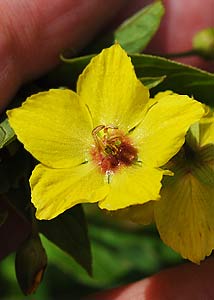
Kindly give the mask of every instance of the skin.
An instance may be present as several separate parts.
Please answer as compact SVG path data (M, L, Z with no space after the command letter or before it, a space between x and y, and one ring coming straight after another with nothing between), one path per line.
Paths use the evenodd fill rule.
M0 0L0 9L1 13L0 24L0 111L4 110L14 94L23 83L36 78L48 71L58 63L59 53L67 49L72 49L74 53L82 48L105 26L109 24L110 20L120 11L120 20L146 3L142 0L133 0L132 5L125 8L126 0L110 0L106 1L94 0L87 1L83 0L30 0ZM212 282L212 278L214 274L214 260L211 258L198 266L190 264L163 271L151 277L124 287L99 294L96 299L124 300L129 299L153 300L182 299L213 299L214 289ZM17 221L11 225L16 227L16 239L8 239L8 231L0 230L1 245L7 244L7 251L2 245L0 251L1 257L3 257L16 249L27 236L26 223L16 215L16 220L14 210L8 219L10 223L13 218ZM174 44L173 36L178 24L183 27L183 19L175 21L172 17L168 24L166 28L170 28L170 32L162 29L159 33L159 40L158 51L163 49L163 45L167 45L166 51L172 52L170 45ZM201 4L203 9L208 9L203 15L205 20L211 20L209 16L212 12L209 6L213 0L207 0L206 7ZM171 5L174 0L164 0L167 9L172 8L166 15L168 19L171 14L176 15ZM185 36L192 26L188 22L188 28L181 30ZM10 211L6 202L0 209ZM193 17L193 9L187 16L190 22ZM176 2L185 4L183 11L186 10L186 0L181 0ZM199 0L188 0L188 6L193 2L199 4ZM183 51L187 49L176 48L176 51ZM176 12L180 12L181 8L176 7ZM176 36L176 46L180 45ZM11 236L15 233L12 229ZM171 33L171 38L167 35ZM3 226L7 227L7 222Z
M36 78L49 70L59 62L59 54L66 49L72 49L74 53L85 46L113 17L126 2L128 0L110 0L106 1L94 0L87 1L81 0L58 0L54 1L44 0L35 0L31 1L25 0L0 0L0 7L1 14L0 23L0 55L1 59L0 64L0 109L3 110L22 83Z

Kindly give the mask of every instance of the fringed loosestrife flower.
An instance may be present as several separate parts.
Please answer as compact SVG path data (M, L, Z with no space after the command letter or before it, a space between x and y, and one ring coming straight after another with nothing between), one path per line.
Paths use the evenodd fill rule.
M170 95L165 97L164 101L150 101L148 89L137 79L130 59L117 43L92 59L78 79L76 93L67 89L53 89L49 91L39 93L28 98L21 107L8 112L9 121L16 133L18 138L29 152L41 163L36 166L31 176L30 183L32 194L32 201L36 208L36 216L40 219L50 219L79 203L90 202L88 203L99 202L100 209L115 210L136 204L142 204L152 199L158 200L163 175L166 171L160 168L174 155L178 152L184 141L185 134L191 124L199 120L204 111L202 105L186 96L176 95Z
M117 212L119 217L128 218L135 222L143 224L156 223L158 230L163 241L184 257L196 263L198 263L211 253L214 248L214 113L209 112L198 122L192 125L186 136L186 140L180 151L166 164L166 168L174 172L174 176L164 178L160 201L151 201L143 205L134 206Z

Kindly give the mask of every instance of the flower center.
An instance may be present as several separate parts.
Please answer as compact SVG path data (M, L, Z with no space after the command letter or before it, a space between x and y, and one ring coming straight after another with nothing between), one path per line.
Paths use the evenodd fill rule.
M95 142L95 144L91 152L94 162L99 165L103 173L110 173L114 172L121 166L129 166L137 161L137 150L132 144L129 138L122 133L118 128L111 125L106 126L102 125L98 125L92 132L93 137Z

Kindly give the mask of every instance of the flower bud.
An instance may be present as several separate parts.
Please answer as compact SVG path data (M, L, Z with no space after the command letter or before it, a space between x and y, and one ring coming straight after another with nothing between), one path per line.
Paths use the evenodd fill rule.
M207 28L203 30L198 32L194 37L193 40L193 50L206 59L214 59L214 28Z
M39 235L35 236L30 236L21 246L17 252L15 261L16 277L21 289L26 296L35 292L41 281L47 264L47 256L44 248L43 247Z

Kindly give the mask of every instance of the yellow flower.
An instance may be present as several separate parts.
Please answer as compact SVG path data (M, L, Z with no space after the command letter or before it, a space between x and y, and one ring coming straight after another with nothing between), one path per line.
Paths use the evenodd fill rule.
M164 97L164 101L150 102L148 89L137 79L130 59L117 43L94 57L80 76L78 80L76 93L68 89L60 90L54 89L31 96L23 104L21 108L14 109L8 112L9 121L19 140L23 143L25 147L40 163L34 170L30 179L30 184L32 192L32 201L37 210L36 215L38 219L51 219L78 203L91 202L99 202L100 209L117 210L131 205L144 203L152 199L158 200L161 186L161 180L165 171L160 168L177 152L184 142L184 136L190 125L200 119L204 111L202 105L186 96L172 95Z
M167 163L166 167L174 172L174 177L164 177L160 201L151 201L143 205L139 205L123 210L119 211L119 215L124 218L128 218L137 223L148 224L152 222L156 222L158 230L163 241L184 257L194 262L198 263L211 253L214 248L214 114L210 112L191 127L187 134L185 143L179 152Z

